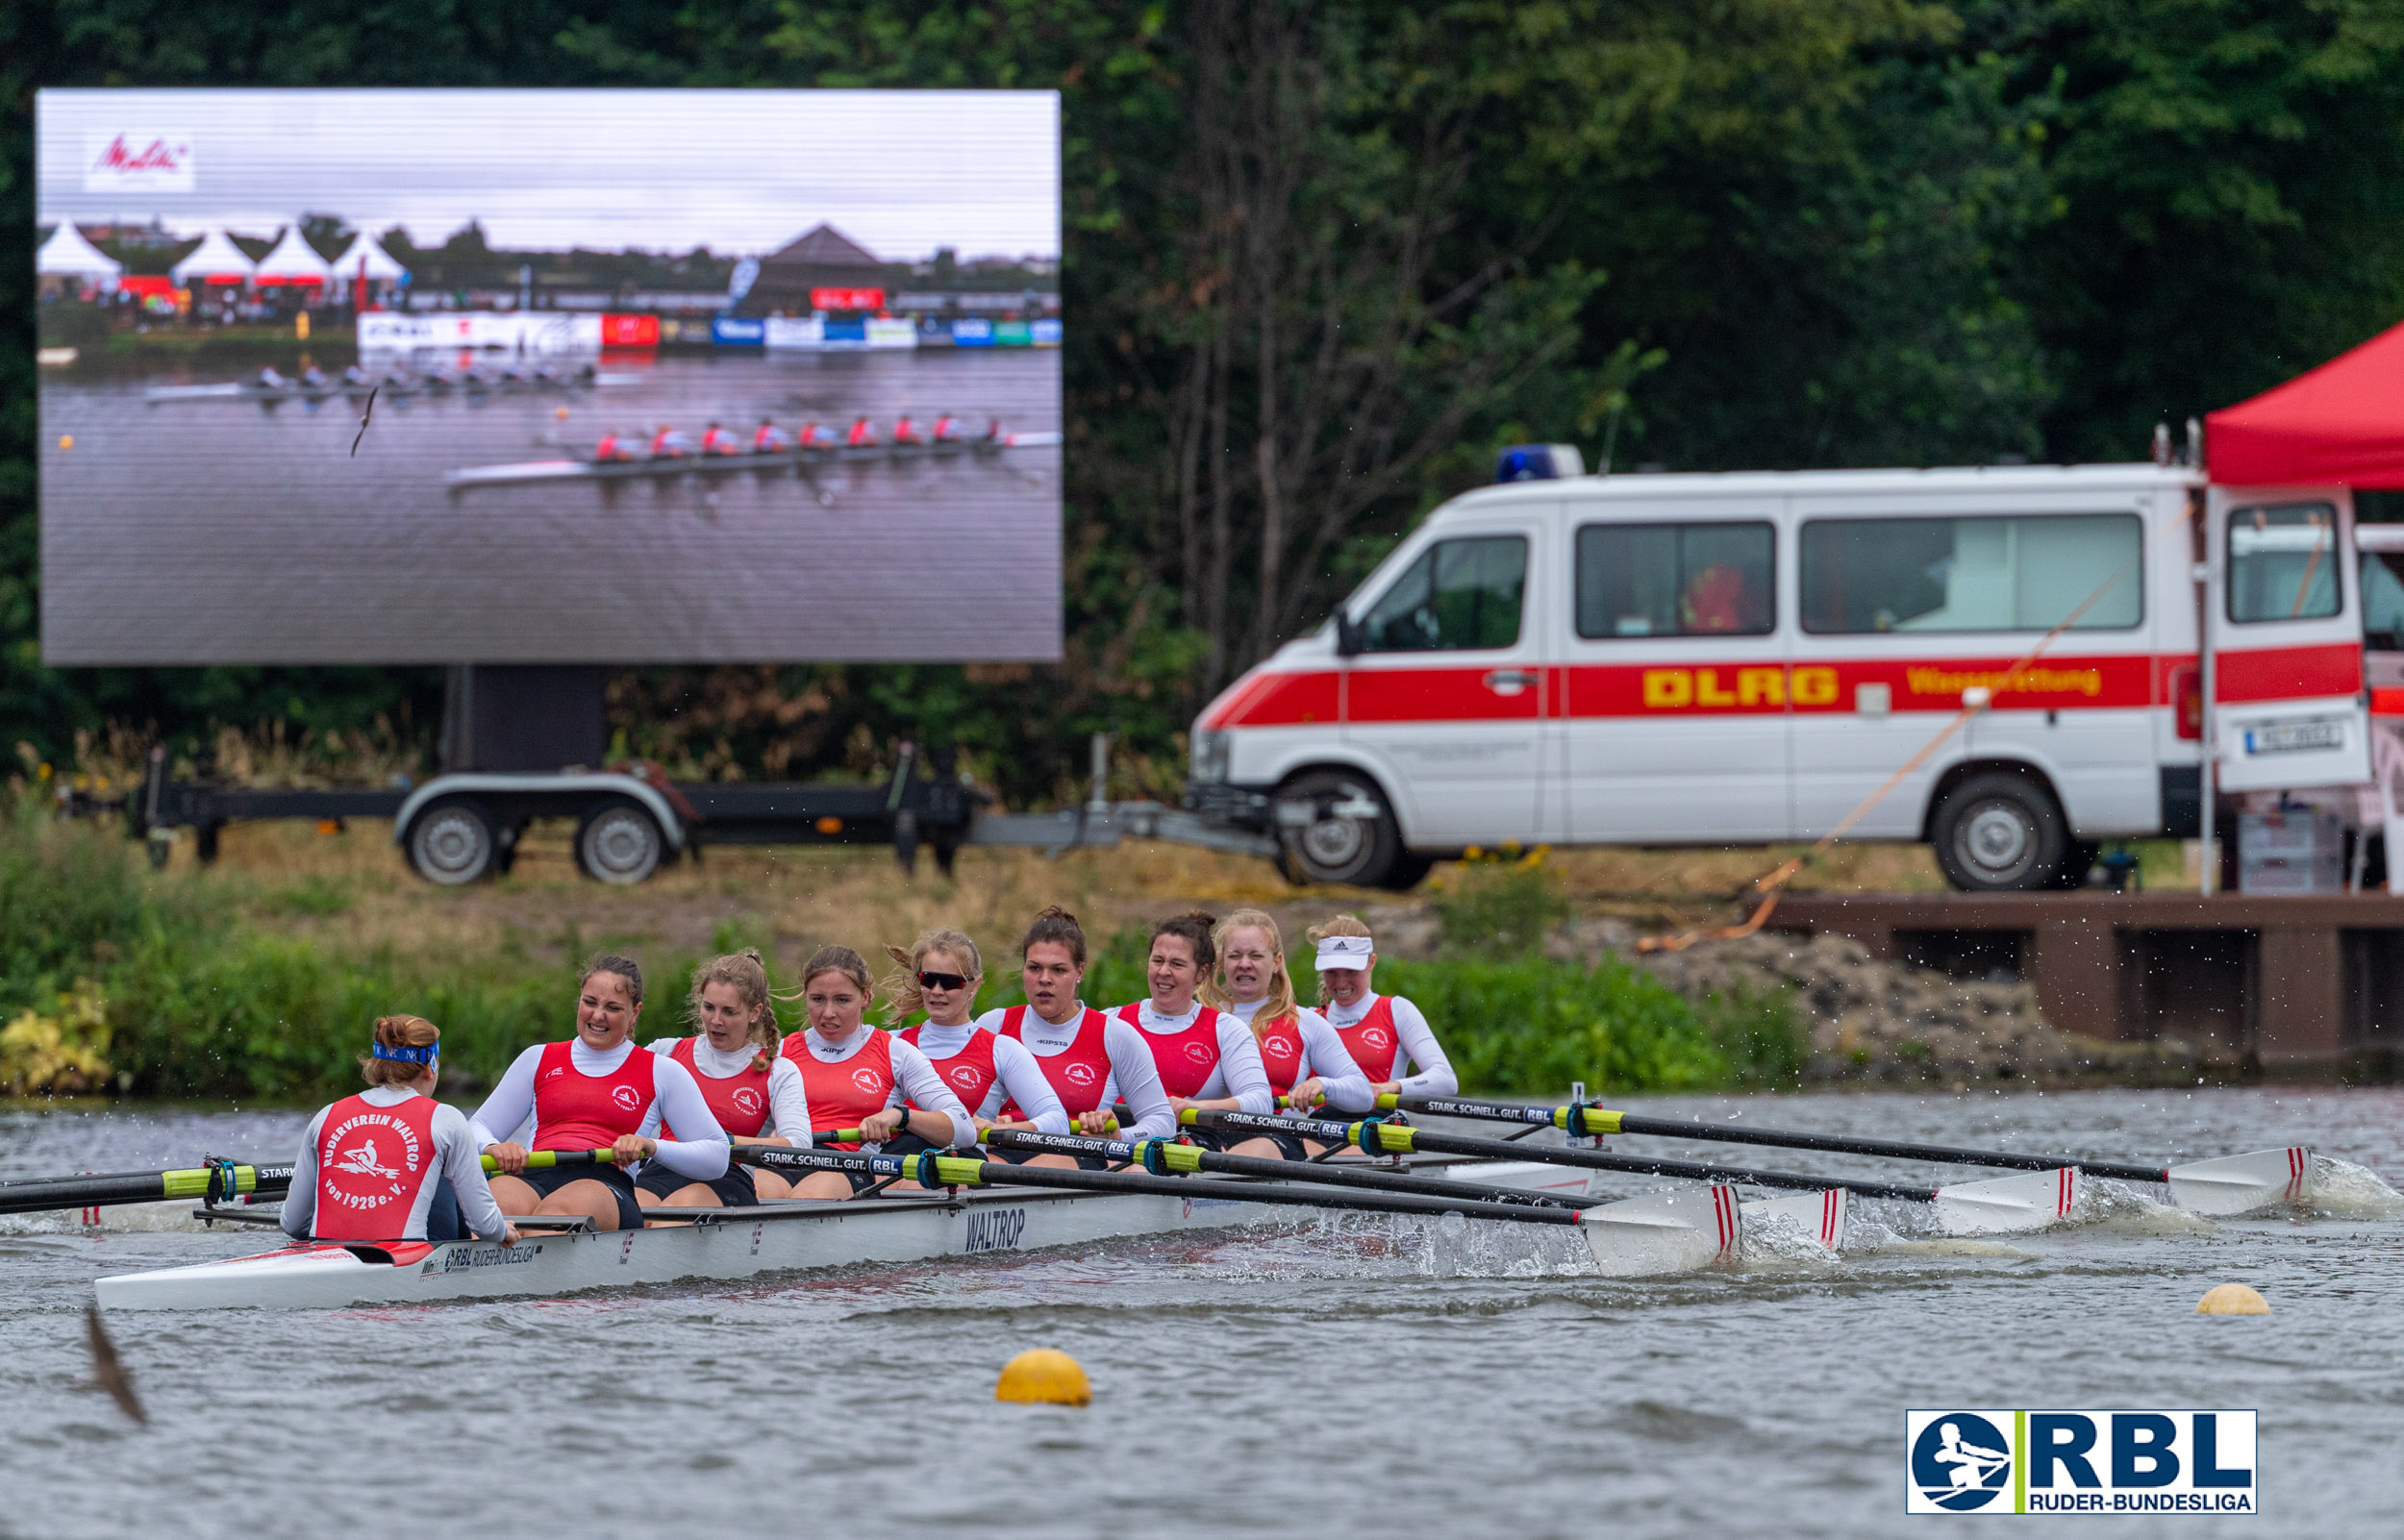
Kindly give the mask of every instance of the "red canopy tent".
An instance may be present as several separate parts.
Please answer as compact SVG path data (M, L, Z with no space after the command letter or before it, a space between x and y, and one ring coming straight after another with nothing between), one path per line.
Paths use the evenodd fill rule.
M2404 326L2397 326L2301 376L2250 399L2208 415L2208 465L2213 482L2228 485L2341 484L2366 489L2404 488Z

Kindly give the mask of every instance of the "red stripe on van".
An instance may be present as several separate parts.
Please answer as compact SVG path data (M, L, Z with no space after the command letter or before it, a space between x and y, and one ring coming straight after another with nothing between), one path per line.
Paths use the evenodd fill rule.
M2225 704L2356 695L2363 686L2361 643L2349 641L2316 645L2243 651L2224 649L2215 657L2215 685L2216 700Z
M1264 673L1240 683L1215 705L1205 720L1205 729L1215 731L1234 727L1259 727L1338 723L1340 712L1339 675L1331 670L1307 673Z
M1350 672L1346 719L1352 723L1425 722L1538 719L1541 714L1542 690L1531 684L1507 695L1487 683L1489 673L1521 671L1512 664L1499 671L1488 663L1469 667L1380 669L1358 668Z

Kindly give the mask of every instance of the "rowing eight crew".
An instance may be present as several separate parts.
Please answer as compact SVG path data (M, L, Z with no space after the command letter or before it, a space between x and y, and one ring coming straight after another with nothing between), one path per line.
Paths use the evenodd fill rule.
M888 447L870 419L864 413L841 437L813 420L795 434L777 427L772 418L763 417L748 441L717 420L709 421L699 441L671 425L661 424L645 442L641 435L607 431L594 446L594 461L623 463L646 460L678 460L697 458L738 458L749 455L788 455L801 450L871 449ZM895 422L889 442L893 448L920 448L999 441L1004 434L999 419L991 419L982 439L968 438L957 418L945 412L923 428L906 412Z
M1017 947L1026 1004L968 1017L983 973L977 945L960 931L929 931L910 950L887 949L904 971L887 982L891 1020L925 1011L925 1023L890 1033L865 1023L877 990L858 952L822 947L803 969L804 1030L780 1035L764 965L757 951L717 957L696 972L687 1004L695 1034L635 1046L644 998L640 966L622 956L594 956L581 979L574 1036L521 1053L472 1119L433 1102L438 1031L417 1017L380 1020L365 1091L321 1111L309 1129L284 1215L288 1233L324 1240L504 1238L510 1215L582 1218L601 1230L641 1228L648 1210L733 1206L790 1199L839 1199L912 1183L823 1171L794 1180L729 1158L735 1144L909 1151L971 1147L991 1128L1111 1132L1116 1106L1132 1109L1131 1138L1179 1137L1178 1112L1194 1109L1368 1112L1379 1093L1454 1094L1456 1078L1415 1006L1369 988L1376 956L1366 928L1348 915L1313 930L1325 1015L1294 1001L1276 921L1262 911L1177 915L1155 926L1146 955L1147 998L1107 1012L1082 1003L1088 942L1074 916L1054 906L1038 915ZM1187 1129L1184 1137L1243 1155L1303 1158L1318 1148L1285 1134L1238 1138ZM1035 1165L1100 1164L1094 1157L993 1151L994 1157ZM611 1150L610 1164L546 1165L536 1154Z

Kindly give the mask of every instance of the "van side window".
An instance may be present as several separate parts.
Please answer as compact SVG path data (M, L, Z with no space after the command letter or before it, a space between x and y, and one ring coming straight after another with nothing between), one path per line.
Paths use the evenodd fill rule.
M2341 612L2341 597L2338 575L2337 516L2332 504L2313 503L2240 508L2228 515L2227 601L2229 620L2240 624L2334 617Z
M1424 551L1376 602L1363 623L1364 652L1412 652L1498 648L1514 645L1519 636L1528 548L1525 537L1514 535L1440 540Z
M1578 635L1589 639L1716 634L1765 634L1774 628L1773 530L1767 522L1701 522L1674 524L1597 524L1581 527L1576 541L1576 619Z
M2361 557L2360 584L2364 613L2364 630L2367 645L2379 651L2404 651L2404 552L2366 552Z
M1954 633L2048 630L2067 621L2077 631L2130 629L2141 624L2141 522L2136 514L2111 514L1826 519L1805 523L1800 541L1801 617L1804 631L1816 633Z

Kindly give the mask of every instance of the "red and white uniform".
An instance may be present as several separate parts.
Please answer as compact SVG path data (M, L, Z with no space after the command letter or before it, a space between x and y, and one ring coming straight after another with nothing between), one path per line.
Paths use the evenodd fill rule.
M480 1155L486 1145L514 1140L533 1150L581 1150L604 1147L628 1133L658 1140L657 1159L669 1169L696 1180L713 1180L726 1173L729 1146L690 1071L666 1056L641 1051L629 1039L607 1051L591 1049L580 1038L528 1048L515 1059L472 1119ZM664 1124L670 1121L686 1133L682 1139L665 1138Z
M1040 1132L1070 1132L1067 1111L1035 1056L1016 1036L1004 1036L971 1023L948 1026L923 1022L896 1034L924 1053L935 1071L957 1092L971 1114L988 1120L1031 1121ZM1094 1080L1097 1097L1108 1072L1106 1063Z
M1190 1101L1236 1100L1237 1110L1263 1115L1274 1112L1274 1099L1250 1029L1237 1018L1197 1003L1176 1017L1162 1016L1148 999L1120 1008L1113 1014L1139 1031L1160 1075L1166 1095Z
M1017 1041L1025 1046L1069 1119L1085 1111L1126 1104L1138 1121L1124 1133L1129 1139L1175 1138L1177 1124L1147 1044L1138 1028L1080 1003L1066 1024L1053 1024L1024 1005L987 1012L976 1025L1003 1039ZM1005 1105L1002 1116L1011 1120L1022 1115L1017 1107Z
M648 1045L651 1052L670 1057L689 1070L719 1125L730 1135L748 1137L781 1136L799 1149L809 1147L810 1127L805 1089L796 1066L780 1056L771 1056L767 1070L754 1069L758 1049L748 1043L730 1053L714 1049L704 1035L689 1037L656 1040ZM675 1138L672 1128L663 1127L663 1137Z
M428 1212L441 1179L450 1179L466 1228L481 1238L499 1240L508 1225L490 1195L481 1164L482 1148L464 1113L406 1087L379 1085L320 1109L308 1126L280 1219L286 1232L301 1240L426 1240Z
M712 424L706 429L701 441L702 452L706 455L730 456L741 453L741 444L737 435L715 424Z
M1368 1082L1399 1081L1402 1095L1449 1097L1458 1094L1458 1079L1423 1014L1407 998L1371 995L1350 1007L1330 1004L1322 1011Z
M875 447L878 443L876 433L872 425L866 417L860 417L849 430L846 441L849 447Z
M887 1031L864 1026L838 1044L830 1044L814 1028L787 1035L780 1056L795 1065L805 1085L814 1136L858 1126L863 1119L892 1106L906 1104L946 1115L953 1127L952 1147L974 1144L975 1128L960 1099L914 1046ZM857 1141L830 1143L819 1137L820 1147L855 1151L863 1146Z
M1300 1082L1316 1078L1328 1106L1342 1112L1365 1112L1374 1109L1375 1099L1366 1077L1346 1051L1340 1035L1318 1011L1298 1007L1282 1019L1263 1025L1255 1034L1264 1067L1274 1095L1284 1098ZM1239 1002L1230 1006L1228 1013L1251 1025L1265 1002Z

